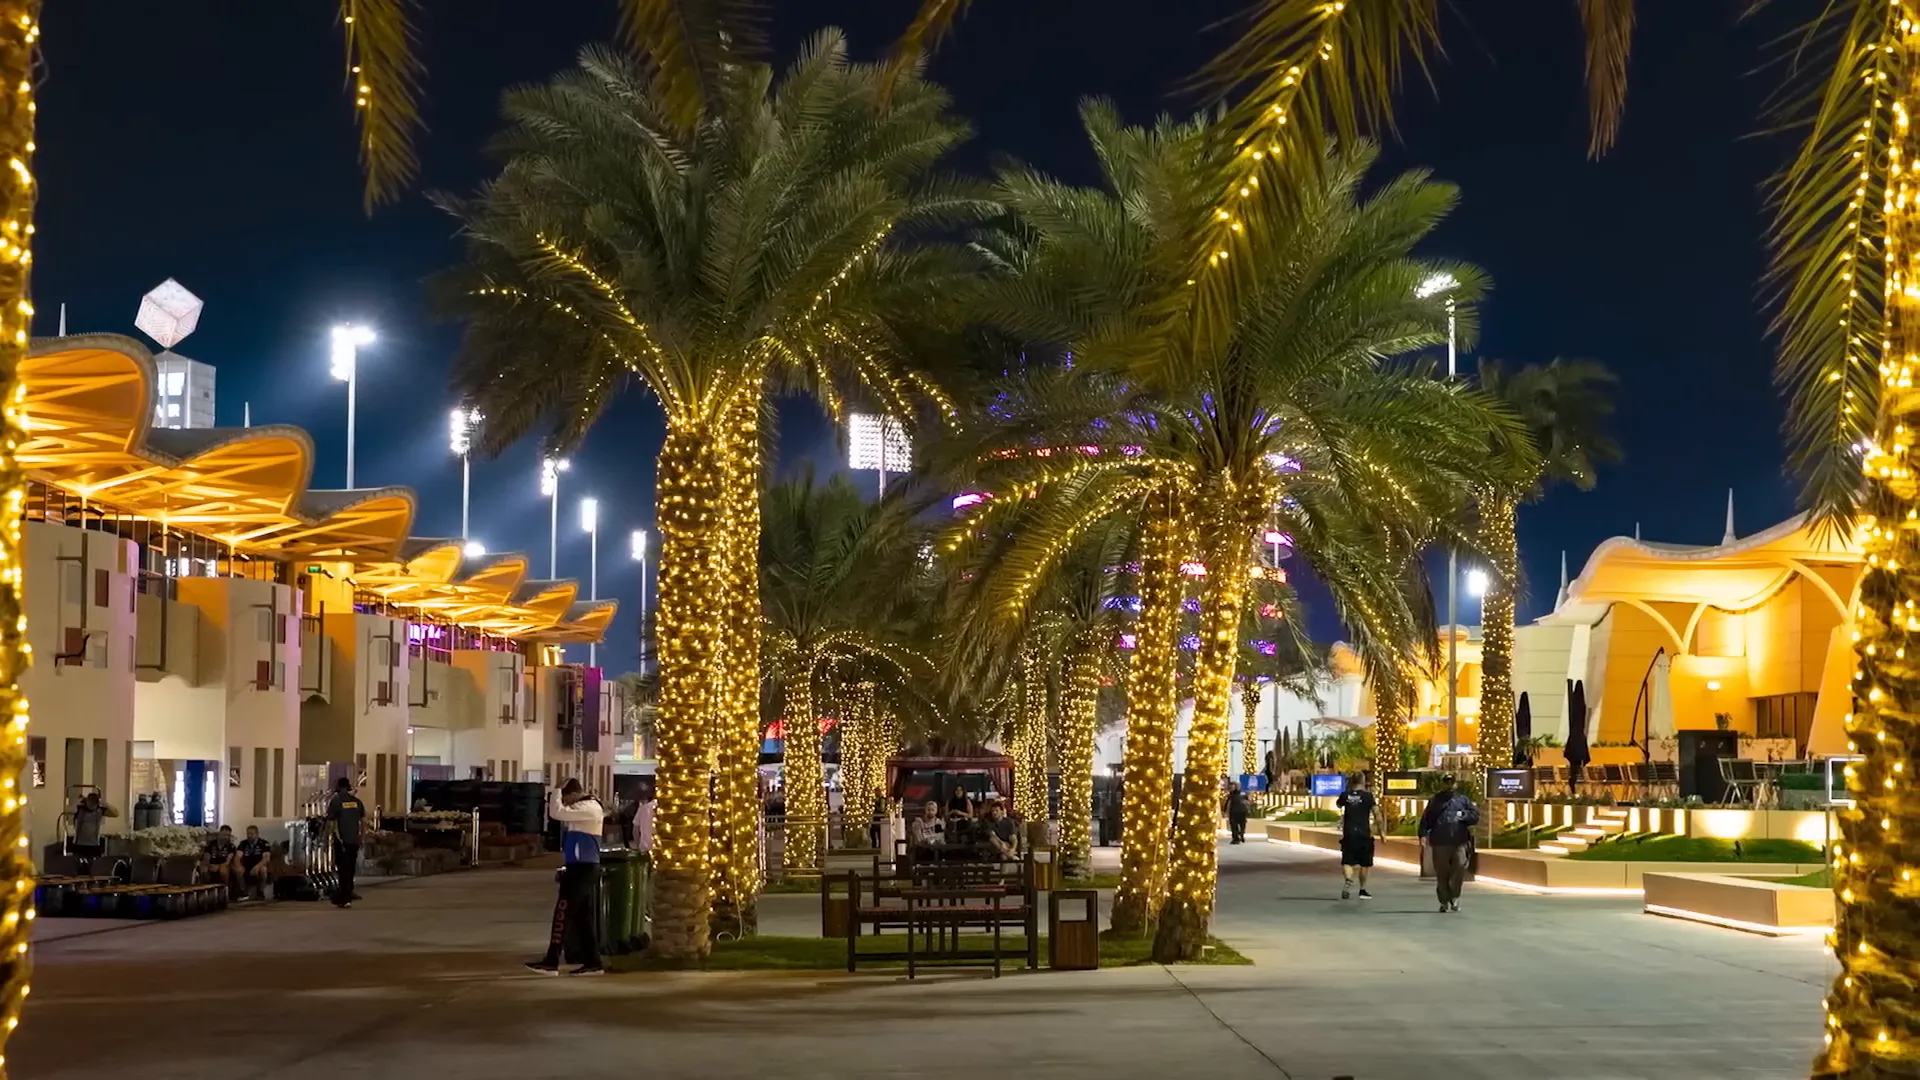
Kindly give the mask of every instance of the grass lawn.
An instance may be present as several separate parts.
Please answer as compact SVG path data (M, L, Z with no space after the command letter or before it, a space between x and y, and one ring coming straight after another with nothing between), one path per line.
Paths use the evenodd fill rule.
M1112 889L1118 887L1120 876L1116 871L1111 873L1096 873L1084 878L1069 879L1062 884L1062 888L1069 889Z
M1829 889L1832 887L1828 869L1822 869L1811 873L1795 877L1767 877L1761 879L1772 883Z
M684 970L729 971L844 971L846 959L845 940L807 937L763 936L715 943L711 954L704 963L687 963L633 955L607 957L607 967L616 972ZM1103 931L1100 940L1100 960L1103 968L1148 965L1151 937L1116 936ZM1252 961L1215 939L1208 939L1214 950L1195 965L1248 965ZM904 949L905 935L893 934L878 937L864 936L858 940L861 952L890 952ZM1002 965L1017 970L1026 945L1024 936L1002 936L1002 949L1009 955ZM962 938L962 948L991 948L991 935L967 935ZM1043 965L1046 952L1044 936L1038 946Z
M1798 863L1817 864L1823 862L1820 848L1803 842L1783 839L1753 839L1738 841L1739 851L1735 850L1736 841L1708 838L1694 838L1675 836L1653 836L1645 838L1632 837L1609 841L1566 856L1571 859L1597 861Z
M1339 815L1336 811L1319 809L1297 809L1286 814L1267 819L1280 822L1309 824L1314 823L1331 823L1339 820Z

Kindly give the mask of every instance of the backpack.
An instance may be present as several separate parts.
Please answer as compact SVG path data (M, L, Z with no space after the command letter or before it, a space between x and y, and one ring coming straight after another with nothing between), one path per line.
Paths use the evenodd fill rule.
M1471 828L1479 823L1480 816L1476 805L1464 796L1456 794L1443 809L1433 831L1449 842L1463 842Z

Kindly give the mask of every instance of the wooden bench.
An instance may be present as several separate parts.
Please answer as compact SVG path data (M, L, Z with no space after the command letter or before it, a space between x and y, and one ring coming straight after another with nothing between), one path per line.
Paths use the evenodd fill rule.
M1034 904L1002 885L970 888L910 888L902 891L902 905L886 905L861 911L848 923L848 972L856 971L860 960L907 963L909 979L915 978L922 963L961 964L989 961L996 978L1007 954L1003 947L1003 931L1017 926L1026 938L1026 965L1030 970L1038 966L1037 918ZM906 933L906 949L860 953L858 930L864 924L882 928L903 928ZM978 931L992 934L991 948L966 948L961 944L966 931Z

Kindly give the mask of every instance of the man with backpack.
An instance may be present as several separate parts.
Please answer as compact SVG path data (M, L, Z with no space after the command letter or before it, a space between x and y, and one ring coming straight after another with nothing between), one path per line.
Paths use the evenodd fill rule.
M1458 901L1471 847L1471 828L1479 823L1479 810L1469 797L1456 790L1454 776L1443 776L1441 789L1430 800L1420 820L1418 833L1429 849L1437 883L1436 889L1440 912L1459 911Z

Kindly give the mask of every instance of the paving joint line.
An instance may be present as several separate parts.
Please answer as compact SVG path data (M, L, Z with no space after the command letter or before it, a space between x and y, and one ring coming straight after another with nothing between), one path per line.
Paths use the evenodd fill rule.
M1232 1025L1224 1020L1211 1006L1168 965L1159 965L1169 978L1184 991L1198 1004L1224 1029L1245 1046L1264 1060L1286 1080L1293 1080L1292 1074L1274 1058L1248 1039Z

